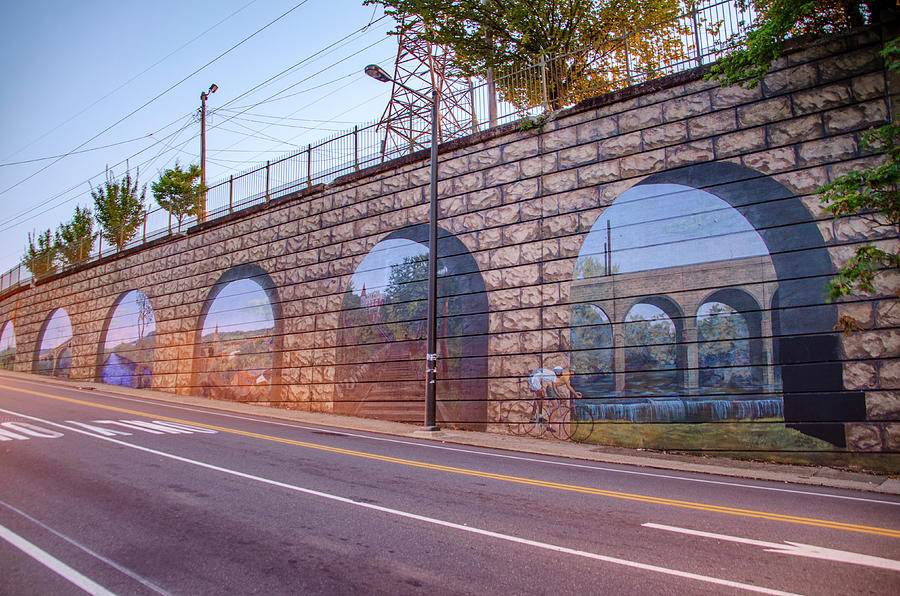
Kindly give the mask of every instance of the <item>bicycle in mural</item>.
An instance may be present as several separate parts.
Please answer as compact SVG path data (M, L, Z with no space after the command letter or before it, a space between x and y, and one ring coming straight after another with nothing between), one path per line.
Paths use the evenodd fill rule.
M538 368L529 375L528 386L532 395L528 398L508 401L501 408L501 420L506 424L508 432L514 435L580 441L586 440L591 435L593 428L593 420L589 409L578 406L582 394L573 388L570 381L571 373L569 369L559 366L552 369Z

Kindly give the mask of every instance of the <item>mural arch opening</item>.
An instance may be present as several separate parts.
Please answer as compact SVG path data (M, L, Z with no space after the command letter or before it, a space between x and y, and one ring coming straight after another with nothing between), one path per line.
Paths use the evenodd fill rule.
M279 400L280 378L280 333L276 328L281 322L280 309L273 282L262 269L254 265L245 265L231 270L223 275L211 291L201 314L195 357L195 391L207 398L235 401L271 402Z
M141 291L132 290L121 295L117 300L106 321L99 357L99 379L105 383L137 388L151 388L156 335L156 322L151 304L147 296Z
M338 342L334 412L338 413L411 422L422 422L424 418L427 281L427 226L418 226L393 232L370 250L354 271L343 297ZM480 427L486 423L488 309L484 283L474 260L459 240L439 229L437 304L437 423L472 428Z
M72 364L71 349L73 334L70 318L64 309L58 308L45 320L39 335L38 347L35 355L34 373L65 378L69 378Z
M16 339L13 321L9 321L4 324L0 333L0 368L10 370L14 369L16 349Z

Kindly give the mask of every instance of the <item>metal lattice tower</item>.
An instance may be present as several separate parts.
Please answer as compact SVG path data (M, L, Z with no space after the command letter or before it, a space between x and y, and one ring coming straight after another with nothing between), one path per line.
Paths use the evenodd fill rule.
M438 142L442 142L477 131L477 123L474 113L472 84L469 79L455 75L450 64L452 55L449 50L423 40L424 23L417 21L399 35L399 44L393 79L430 98L432 87L439 92ZM413 152L429 146L431 129L431 103L394 82L392 89L392 96L381 119L381 125L386 129L382 147L382 158L386 159L394 155Z

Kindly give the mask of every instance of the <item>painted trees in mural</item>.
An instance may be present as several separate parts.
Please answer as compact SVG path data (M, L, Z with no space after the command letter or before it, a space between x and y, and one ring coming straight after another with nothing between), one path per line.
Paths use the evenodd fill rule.
M70 374L71 364L71 355L70 346L73 335L70 319L65 310L60 308L53 311L45 326L39 341L39 345L35 367L35 372L39 374L68 378Z
M4 325L0 334L0 368L12 370L14 366L16 349L16 340L13 322L9 321Z
M151 384L155 341L155 318L148 298L140 291L132 290L121 298L110 319L104 342L101 373L101 380L106 383L138 388L149 388Z
M253 279L244 278L226 283L212 301L202 326L199 349L198 380L201 395L209 398L238 401L267 401L271 395L274 359L272 348L275 324L272 306L263 287Z
M406 238L389 238L376 245L362 261L352 277L343 298L336 381L337 393L334 412L415 422L422 422L424 411L424 375L427 292L427 246ZM478 391L472 387L474 376L483 374L474 362L464 363L466 334L477 326L480 314L473 310L464 317L467 302L478 296L462 289L467 272L459 270L459 259L455 259L457 270L451 272L446 258L438 260L438 397L437 412L438 420L455 423L484 423L484 405L477 400ZM477 356L477 350L470 347L470 352Z
M779 419L782 415L782 399L773 369L772 304L778 286L774 266L762 237L738 210L711 193L677 184L644 184L629 189L609 206L594 224L577 258L571 294L572 312L571 360L576 373L572 381L597 418L638 422ZM612 371L606 383L597 383L601 371ZM611 321L592 312L609 313Z

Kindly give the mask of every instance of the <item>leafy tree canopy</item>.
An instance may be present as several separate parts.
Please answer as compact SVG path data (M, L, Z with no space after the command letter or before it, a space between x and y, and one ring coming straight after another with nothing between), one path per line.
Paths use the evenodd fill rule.
M146 185L139 190L138 171L133 179L127 170L125 176L120 180L115 179L114 174L107 167L105 183L100 188L92 189L91 194L94 200L95 216L102 229L102 238L115 245L119 251L135 236L143 223L145 214L145 207Z
M184 216L194 215L200 217L200 199L205 189L199 181L201 177L201 171L199 165L193 164L183 171L176 161L175 167L162 173L158 181L153 183L151 187L155 200L160 207L176 217L178 224L178 232L180 230Z
M43 276L51 274L57 270L57 248L53 240L50 230L49 229L39 234L28 234L28 243L23 258L23 262L30 272L33 278L37 279Z
M76 266L84 263L88 260L97 235L94 231L94 221L90 209L77 206L72 220L59 226L56 232L55 244L59 255L67 265Z
M426 40L452 50L455 64L464 75L485 75L490 68L498 75L498 85L504 98L521 108L536 106L547 100L552 110L577 102L585 96L604 92L616 87L616 83L624 79L624 43L610 44L628 32L646 30L630 49L631 66L645 72L652 71L681 52L680 29L673 19L681 8L679 0L367 0L365 4L381 4L398 22L396 33L406 30L417 19L425 24ZM546 98L540 85L528 85L526 78L541 80L541 71L506 80L502 77L542 63L546 63Z
M783 42L789 38L806 34L828 34L874 22L878 22L883 12L896 4L893 0L741 0L739 5L744 8L751 7L757 15L754 26L743 36L733 39L736 49L718 63L712 66L709 77L721 81L723 85L740 84L749 88L757 86L773 61L780 56Z

